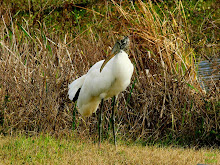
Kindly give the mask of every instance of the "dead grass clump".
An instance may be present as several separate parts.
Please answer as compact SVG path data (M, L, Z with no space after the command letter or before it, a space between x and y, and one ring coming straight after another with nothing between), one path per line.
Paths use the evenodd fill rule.
M112 46L116 39L117 33L121 35L130 35L131 45L130 57L135 66L135 70L131 86L119 96L119 107L117 113L117 133L128 139L139 139L152 142L159 141L169 142L174 140L180 143L213 144L219 141L219 111L216 107L218 99L218 89L211 95L205 94L201 89L196 78L195 59L194 51L190 47L183 7L180 0L177 4L175 12L171 13L168 9L162 10L163 15L159 17L150 0L146 4L139 0L136 4L128 3L119 5L113 0L112 3L105 2L105 11L101 10L103 3L97 6L100 10L99 15L94 9L86 10L90 24L80 32L79 26L71 28L77 35L65 31L59 32L50 27L44 22L29 24L32 18L25 18L21 21L11 18L9 9L2 17L1 25L0 58L0 104L1 112L0 116L2 128L1 132L8 133L17 130L23 130L29 132L47 132L61 135L71 130L73 120L74 104L69 101L67 97L68 84L75 79L86 73L93 64L106 56L109 50L108 46ZM76 113L76 119L77 133L89 135L96 134L97 119L95 113L91 118L83 119ZM106 130L110 127L110 101L106 105L104 126ZM60 24L66 21L64 18ZM210 101L210 97L215 98ZM50 26L54 25L52 21Z

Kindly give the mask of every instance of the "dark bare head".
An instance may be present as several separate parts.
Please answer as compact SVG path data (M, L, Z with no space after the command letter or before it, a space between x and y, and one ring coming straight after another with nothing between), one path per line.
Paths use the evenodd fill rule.
M129 39L126 35L122 40L116 42L112 50L111 54L115 54L114 55L116 54L121 50L127 51L129 47Z
M129 40L128 36L125 36L123 39L116 42L110 54L103 63L100 69L100 73L104 67L109 60L113 57L120 52L120 50L128 51L129 47Z

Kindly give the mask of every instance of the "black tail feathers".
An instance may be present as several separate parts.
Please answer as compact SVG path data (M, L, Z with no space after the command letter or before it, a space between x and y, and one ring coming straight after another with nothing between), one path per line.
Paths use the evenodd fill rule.
M79 88L76 93L72 101L75 102L78 100L79 95L81 88Z

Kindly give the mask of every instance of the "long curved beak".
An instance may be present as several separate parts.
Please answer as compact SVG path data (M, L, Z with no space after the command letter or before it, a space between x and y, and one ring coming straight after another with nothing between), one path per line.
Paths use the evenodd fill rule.
M111 52L110 54L105 60L102 65L100 69L100 74L101 72L106 64L107 64L109 60L115 56L115 55L116 54Z

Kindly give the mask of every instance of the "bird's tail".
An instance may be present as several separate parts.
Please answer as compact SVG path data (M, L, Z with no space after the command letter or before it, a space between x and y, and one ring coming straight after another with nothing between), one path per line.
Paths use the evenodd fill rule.
M68 89L69 87L68 96L69 94L69 99L75 101L77 100L80 92L80 90L84 82L85 78L86 75L83 75L83 76L75 80L70 84L69 83Z

